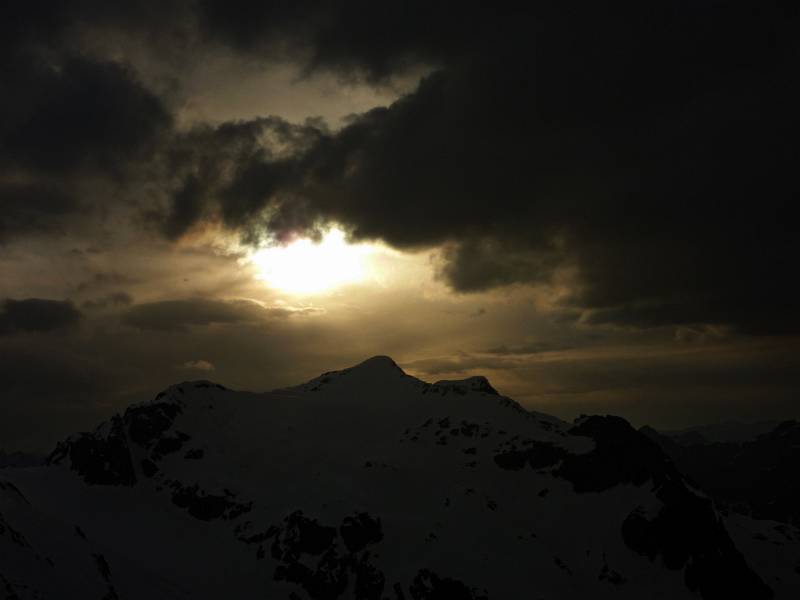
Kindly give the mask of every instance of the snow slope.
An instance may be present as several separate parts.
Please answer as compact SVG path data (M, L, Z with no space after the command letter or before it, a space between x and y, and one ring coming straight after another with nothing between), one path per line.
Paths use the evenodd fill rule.
M206 380L173 385L150 402L134 405L93 432L74 435L59 444L43 467L0 471L0 588L11 598L268 598L355 599L676 598L793 598L800 580L791 556L765 574L755 569L753 560L770 563L763 551L743 556L709 499L691 488L656 444L617 417L585 417L573 424L527 410L495 391L484 377L428 384L407 375L388 357L374 357L352 368L325 374L301 386L260 394L232 391ZM736 522L738 536L753 535L760 522Z

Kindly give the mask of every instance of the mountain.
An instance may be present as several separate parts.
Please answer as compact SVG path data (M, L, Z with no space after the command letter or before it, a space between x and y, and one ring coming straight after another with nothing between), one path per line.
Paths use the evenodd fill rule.
M797 474L800 463L800 422L789 420L751 439L738 442L711 442L700 440L689 442L684 436L678 439L662 434L650 427L643 427L640 431L658 444L684 474L698 486L711 495L721 507L753 516L758 519L770 519L800 525L800 478Z
M610 598L795 598L800 588L800 532L737 515L733 522L719 513L710 499L689 483L657 444L616 416L588 416L571 423L525 409L498 393L483 376L429 384L407 375L388 357L374 357L352 368L324 374L300 386L260 394L234 391L204 380L169 387L153 400L132 406L91 432L76 434L58 444L43 467L4 469L0 476L0 587L8 598L200 599L239 598L440 600Z
M662 430L658 433L671 438L678 443L684 445L701 444L720 442L742 442L754 440L760 435L771 431L781 424L781 421L771 420L752 422L743 422L730 420L723 422L696 426L681 430Z

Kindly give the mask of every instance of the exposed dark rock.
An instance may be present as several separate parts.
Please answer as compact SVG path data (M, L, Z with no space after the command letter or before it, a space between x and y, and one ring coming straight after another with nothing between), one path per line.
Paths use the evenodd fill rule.
M279 537L274 541L273 547L282 548L280 555L281 560L288 561L296 559L302 554L320 555L328 549L336 535L336 528L319 525L316 519L310 519L304 516L302 511L296 511L284 519L284 524Z
M659 480L667 476L676 478L680 477L672 464L658 446L632 428L627 421L619 417L609 416L592 416L585 419L570 430L570 434L591 437L594 441L596 446L594 450L586 454L566 456L561 466L557 471L557 475L572 482L576 492L600 492L620 484L630 483L640 485L654 478Z
M385 576L379 569L369 562L369 552L364 552L359 561L354 564L352 568L356 577L354 593L355 600L380 600L385 584Z
M340 534L348 550L352 553L359 552L368 545L380 542L383 538L383 536L380 519L374 519L368 513L362 512L352 516L345 517L339 529Z
M107 593L103 596L102 600L119 600L119 596L117 595L116 591L113 586L109 586Z
M604 563L600 573L598 576L598 581L605 581L611 584L616 585L620 585L625 584L626 580L621 574L614 570L609 567L607 563L604 554Z
M488 596L484 593L480 593L460 581L441 576L427 569L422 569L416 575L409 589L411 597L415 600L488 600Z
M105 485L134 485L136 481L134 470L124 432L123 420L118 416L114 416L111 420L110 431L104 435L100 432L84 433L60 443L47 459L47 464L58 464L68 456L71 469L77 471L87 483Z
M461 434L467 437L472 437L477 435L480 429L479 424L466 421L462 421L460 427Z
M499 451L494 457L495 463L501 468L509 470L520 470L527 465L534 469L541 469L554 466L561 460L567 456L567 452L561 448L545 442L541 442L534 440L526 440L525 443L528 447L522 449L513 448Z
M725 530L710 501L678 486L669 486L664 489L665 505L651 521L640 511L635 511L628 516L622 526L623 539L628 546L653 560L660 555L668 569L679 569L685 566L684 575L687 586L707 600L737 597L750 598L772 598L772 592L760 578L749 568L740 552L736 548Z
M97 553L92 555L95 560L97 567L98 571L105 581L109 582L111 577L111 573L109 565L105 557L101 554Z
M109 421L107 433L100 430L90 433L83 433L59 443L47 460L47 464L58 464L68 458L71 469L77 471L87 483L105 485L135 485L136 476L127 439L147 448L155 442L152 455L156 461L168 453L177 451L188 438L186 434L178 433L170 437L161 437L163 433L171 427L176 416L182 410L178 404L166 402L130 407L122 417L116 415ZM144 459L141 463L142 470L146 477L151 477L158 471L152 460Z
M0 536L8 535L10 538L12 543L21 547L30 547L30 546L22 533L13 528L5 519L4 515L0 512Z
M348 581L347 567L332 549L331 551L324 554L314 570L297 561L276 567L274 579L278 581L286 581L300 585L306 592L312 600L333 600L339 598L345 591Z
M185 459L194 460L198 460L204 457L204 449L189 449L184 456Z
M264 542L274 537L280 530L275 526L271 526L263 532L251 535L252 536L242 536L237 539L247 544L259 544Z
M684 440L681 444L649 427L644 427L639 431L656 443L697 486L711 495L717 504L727 509L744 513L758 519L767 519L800 523L800 479L796 475L797 465L800 461L800 424L796 421L787 421L749 441L704 443L704 438Z
M149 478L153 477L159 470L157 465L152 461L148 459L142 459L140 463L142 471L145 476Z
M469 392L478 392L491 395L498 396L498 392L494 389L486 378L482 376L475 376L466 379L449 381L445 380L439 381L425 388L422 393L435 393L445 395L451 392L460 395L465 395Z
M275 570L274 579L300 585L312 600L335 600L343 595L353 577L355 598L359 600L380 600L385 583L384 574L370 562L370 553L362 550L368 545L379 542L383 537L380 527L380 520L373 518L366 513L358 513L352 517L346 517L339 529L341 540L335 528L324 525L303 515L302 511L296 511L284 519L283 526L275 530L271 528L264 533L273 539L271 554L280 563Z
M5 600L20 600L20 596L16 593L14 584L0 574L0 583L2 583L2 589L5 594Z
M582 417L569 433L594 439L595 447L590 453L573 454L540 442L522 451L514 447L496 454L495 463L501 468L520 471L527 463L536 469L561 463L552 473L571 482L577 493L601 492L621 484L642 485L650 481L663 507L651 521L640 511L631 512L622 525L623 539L628 547L652 560L660 555L668 569L683 569L687 587L698 592L706 600L736 597L760 599L772 597L772 591L747 564L727 533L710 500L698 495L689 488L672 462L655 442L635 430L622 418L610 416Z
M178 482L173 482L172 502L177 506L187 509L190 515L201 520L210 520L220 518L233 519L252 509L252 502L246 503L237 503L232 495L219 495L209 494L199 489L197 485L191 486L181 486Z
M102 598L102 600L118 600L119 597L111 580L111 569L105 557L101 554L92 554L92 556L95 560L98 572L108 585L106 593Z
M30 504L26 497L21 492L18 487L9 481L5 480L0 480L0 490L6 491L11 493L16 496L26 504Z
M601 491L622 483L642 484L652 480L656 495L664 505L651 521L639 510L632 512L622 524L623 539L631 549L654 560L659 554L669 569L684 569L684 578L688 588L698 592L706 600L739 597L758 599L772 597L772 591L747 564L727 533L710 500L698 495L688 488L675 467L655 443L635 430L623 419L616 417L594 417L584 418L570 433L594 438L596 448L587 454L567 456L556 474L571 481L577 492Z
M124 420L128 427L128 432L131 440L140 446L147 447L156 440L173 425L176 416L183 411L177 402L164 402L162 403L153 403L129 408L125 413ZM177 389L182 392L182 388Z
M554 562L558 568L565 572L569 575L573 575L571 570L566 564L563 560L558 557L554 557Z
M252 510L253 501L245 503L234 503L230 510L223 517L229 520L235 519L243 514L248 512Z
M175 505L187 509L190 515L202 520L209 520L221 517L227 508L233 504L224 496L208 495L198 492L197 486L180 488L172 494L172 500Z
M159 460L168 454L178 452L182 447L185 442L192 438L188 435L181 432L176 432L174 436L163 437L159 438L156 442L151 453L152 458L155 460Z

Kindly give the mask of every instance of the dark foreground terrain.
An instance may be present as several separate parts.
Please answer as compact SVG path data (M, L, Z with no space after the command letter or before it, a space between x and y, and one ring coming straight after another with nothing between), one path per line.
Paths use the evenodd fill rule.
M42 467L18 466L0 470L0 588L7 598L111 599L240 598L442 600L542 598L754 598L800 598L800 532L789 523L797 517L797 487L790 468L796 461L797 423L789 423L744 444L684 446L652 430L637 431L618 416L588 416L571 423L527 410L496 392L484 377L428 384L407 375L388 357L376 357L349 369L327 373L305 384L264 394L231 391L208 381L181 383L90 431L61 441Z

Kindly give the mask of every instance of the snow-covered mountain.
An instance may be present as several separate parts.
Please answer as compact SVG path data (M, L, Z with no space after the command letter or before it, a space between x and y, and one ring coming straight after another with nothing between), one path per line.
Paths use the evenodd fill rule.
M202 599L207 598L413 599L622 598L796 598L800 589L800 532L790 526L738 517L732 523L717 513L710 499L687 484L660 448L617 416L583 417L573 424L524 409L479 377L429 384L407 375L388 357L374 357L350 369L327 373L305 384L262 394L232 391L206 380L179 384L109 420L92 433L77 434L60 443L43 467L4 469L0 474L0 588L8 598Z
M645 426L639 431L655 442L672 460L680 471L713 497L718 506L752 516L759 519L773 519L800 525L800 478L797 473L800 462L800 422L788 420L753 438L742 441L714 442L702 441L690 443L686 437L679 439L661 434L652 428Z
M777 420L768 420L753 422L743 422L730 420L722 422L691 427L680 430L661 430L659 433L670 438L676 443L683 445L687 445L715 443L740 443L755 440L761 435L772 431L782 423Z

